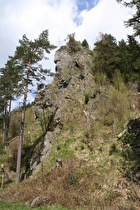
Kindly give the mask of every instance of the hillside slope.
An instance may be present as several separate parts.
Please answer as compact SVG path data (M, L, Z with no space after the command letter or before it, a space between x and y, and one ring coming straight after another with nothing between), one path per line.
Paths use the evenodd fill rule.
M140 162L140 152L139 148L140 136L139 105L138 96L135 86L131 84L130 87L118 83L122 88L118 89L107 81L105 75L97 81L92 69L93 63L93 59L91 51L83 47L78 42L74 51L68 44L60 48L55 54L56 72L52 84L46 86L44 90L37 94L32 109L34 120L32 118L32 128L30 120L26 121L25 134L29 132L29 127L32 137L39 129L40 135L37 139L32 138L24 148L23 158L26 166L25 174L31 174L30 179L25 179L17 186L10 186L4 189L0 195L0 199L6 199L22 203L36 207L40 205L47 206L60 205L58 206L76 209L140 209L140 193L139 176L140 170L139 166ZM61 157L63 165L59 170L55 170L55 158ZM135 123L130 125L130 119L135 119ZM127 131L120 134L124 129L124 124Z

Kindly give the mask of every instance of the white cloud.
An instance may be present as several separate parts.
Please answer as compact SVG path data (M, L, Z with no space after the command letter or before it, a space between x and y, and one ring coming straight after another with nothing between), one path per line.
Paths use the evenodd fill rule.
M49 29L49 38L52 43L56 44L58 38L62 39L66 38L67 33L71 33L71 31L75 31L76 27L76 23L73 22L73 17L74 19L76 9L76 5L74 4L74 0L66 0L68 1L63 0L59 1L41 0L23 0L17 1L19 0L10 1L12 0L7 0L1 5L0 12L0 27L1 31L0 38L1 47L0 52L0 66L5 64L9 55L13 55L16 47L18 44L18 40L21 39L23 34L26 34L29 39L37 38L40 33L45 29Z
M85 38L87 39L89 43L92 48L99 34L99 32L111 34L118 40L125 39L126 41L127 37L127 34L132 34L132 32L133 32L131 28L125 28L124 24L124 20L126 20L131 17L130 16L132 9L124 7L123 5L119 4L117 4L115 0L100 0L96 7L93 8L89 11L85 10L81 12L80 16L82 19L82 25L79 26L76 31L76 37L80 39L81 40Z
M2 0L0 11L0 31L1 29L0 38L1 47L0 52L0 66L3 66L6 62L9 55L13 55L15 49L18 44L18 40L21 39L23 34L25 34L31 39L37 38L40 33L45 29L49 29L49 38L52 44L58 44L58 40L64 40L68 34L75 32L76 34L76 38L81 40L86 38L92 46L96 38L100 32L106 33L110 33L118 39L126 38L126 33L131 33L132 29L126 29L124 26L123 21L128 19L131 12L131 9L116 3L116 0L100 0L98 4L93 8L88 11L87 10L81 11L78 18L82 18L82 24L78 27L74 21L77 17L78 13L76 2L77 0L19 0L21 1L16 0L10 1L12 0Z

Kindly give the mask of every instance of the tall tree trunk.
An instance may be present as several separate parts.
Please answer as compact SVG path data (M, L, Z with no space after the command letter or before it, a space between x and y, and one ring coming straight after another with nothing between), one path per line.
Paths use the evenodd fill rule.
M28 84L29 76L31 65L31 58L29 61L29 65L27 75L26 86L24 96L24 100L22 112L21 123L20 131L19 142L18 150L17 161L16 176L16 178L15 183L18 184L20 180L20 176L21 164L21 158L22 148L23 136L24 128L25 114L26 102L27 98Z
M6 117L7 111L7 107L5 105L3 113L3 144L5 142L6 132Z
M8 139L9 126L11 113L11 100L10 98L9 106L9 110L7 123L6 136L6 142Z

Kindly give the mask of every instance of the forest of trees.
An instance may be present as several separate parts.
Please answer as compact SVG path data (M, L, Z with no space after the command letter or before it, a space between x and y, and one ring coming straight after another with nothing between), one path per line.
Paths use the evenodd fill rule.
M110 34L101 34L100 36L100 40L95 43L95 47L93 51L94 56L93 54L94 59L93 62L94 66L93 71L95 73L99 72L100 73L105 73L110 81L112 80L113 75L116 71L120 71L126 83L131 82L136 82L140 85L139 71L140 69L140 46L139 44L133 36L128 36L127 43L123 40L121 40L117 45L117 42L115 38Z

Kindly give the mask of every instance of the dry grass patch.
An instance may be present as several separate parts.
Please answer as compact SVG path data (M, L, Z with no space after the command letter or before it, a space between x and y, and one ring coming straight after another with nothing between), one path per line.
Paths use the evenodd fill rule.
M107 206L111 206L118 201L118 198L122 196L119 192L114 190L116 185L114 184L115 174L110 176L106 174L102 168L96 168L92 166L87 166L85 161L74 157L71 157L63 162L63 166L60 170L53 169L48 173L44 174L36 179L28 180L21 182L18 186L14 186L0 193L0 200L10 200L16 202L14 203L19 203L26 204L30 205L36 197L44 197L47 201L39 205L52 206L56 204L64 207L76 209L103 209Z

